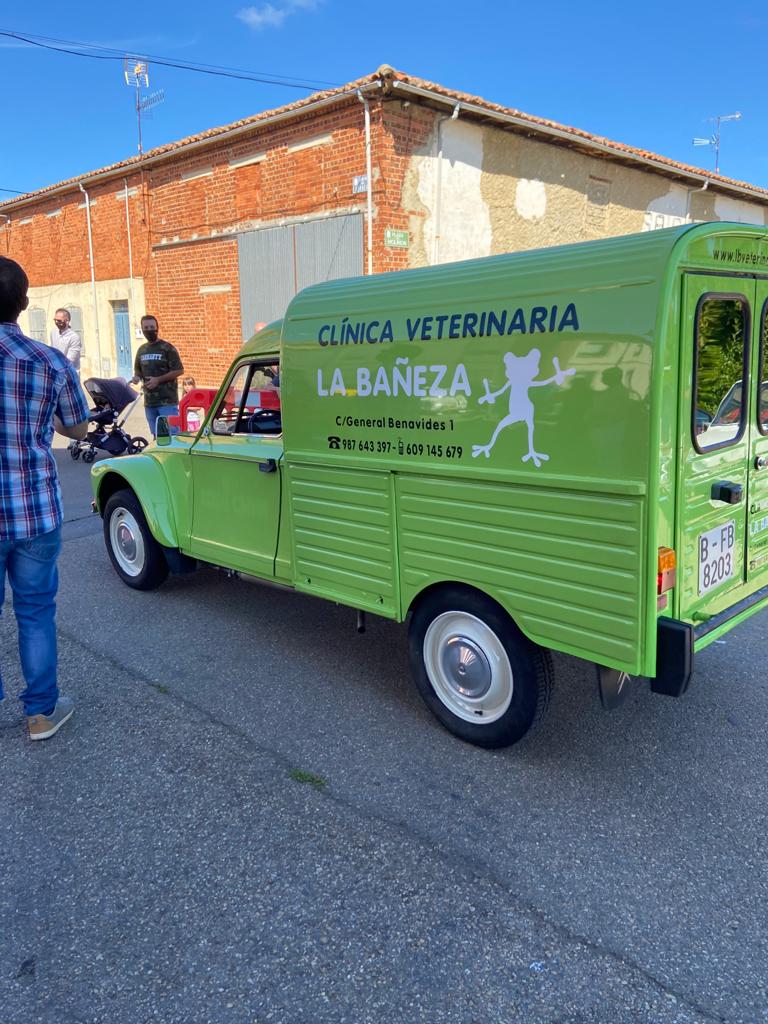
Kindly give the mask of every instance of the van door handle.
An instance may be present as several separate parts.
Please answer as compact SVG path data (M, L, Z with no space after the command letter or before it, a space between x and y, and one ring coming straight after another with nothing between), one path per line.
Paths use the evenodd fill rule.
M711 491L711 500L720 501L730 505L735 505L741 503L743 496L743 488L742 484L728 481L719 481L712 484Z
M277 467L276 460L271 458L259 463L259 471L264 473L268 473L275 472Z

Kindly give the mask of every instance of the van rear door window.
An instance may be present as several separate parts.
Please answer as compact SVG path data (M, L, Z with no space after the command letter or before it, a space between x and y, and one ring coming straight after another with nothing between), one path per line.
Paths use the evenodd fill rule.
M763 306L761 317L760 342L760 376L761 384L759 390L758 413L758 423L761 433L768 434L768 367L766 363L766 356L768 352L768 299Z
M748 304L743 296L722 296L709 294L702 297L697 308L695 329L696 335L693 392L694 397L692 430L695 447L700 452L732 444L740 438L744 431L746 398L744 382L747 378L748 339Z

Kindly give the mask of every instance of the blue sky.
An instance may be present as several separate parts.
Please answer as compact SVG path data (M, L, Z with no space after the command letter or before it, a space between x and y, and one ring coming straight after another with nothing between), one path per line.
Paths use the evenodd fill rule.
M764 5L733 0L730 4L650 0L626 9L622 3L553 2L390 0L385 5L348 0L225 0L204 4L135 0L130 4L34 2L2 8L1 30L101 44L134 54L148 54L341 85L388 63L410 74L708 169L715 168L712 148L693 148L691 138L712 134L707 116L742 112L743 120L722 125L721 173L768 188L768 154L764 89L768 12ZM5 106L6 140L0 151L0 188L28 191L123 159L136 153L136 119L120 61L86 59L31 47L0 37L0 58L6 89L13 83L12 102ZM150 64L150 91L164 89L165 100L144 123L145 149L293 101L312 91L208 76Z

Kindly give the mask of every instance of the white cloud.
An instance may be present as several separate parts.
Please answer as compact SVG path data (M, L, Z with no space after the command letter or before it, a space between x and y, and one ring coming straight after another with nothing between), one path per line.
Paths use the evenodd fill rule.
M247 25L255 30L260 30L266 27L280 27L290 12L286 9L275 8L272 4L266 4L260 8L254 7L243 8L237 13L237 17Z
M237 12L237 18L251 28L257 31L267 28L280 28L289 16L300 10L312 10L318 6L318 0L286 0L278 6L268 2L259 6L252 6L244 8Z

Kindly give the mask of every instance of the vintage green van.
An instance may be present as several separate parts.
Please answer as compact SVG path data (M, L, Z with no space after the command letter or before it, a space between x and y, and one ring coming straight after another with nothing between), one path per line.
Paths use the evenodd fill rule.
M618 703L629 677L648 677L652 691L679 697L690 683L694 654L768 603L768 229L719 222L317 285L297 294L282 321L268 326L243 346L198 433L163 436L142 455L99 462L91 472L111 563L125 583L140 590L155 587L171 572L209 563L358 609L407 623L414 682L431 711L458 737L491 748L520 740L548 704L552 684L551 649L595 662L605 705ZM264 373L279 363L279 405Z

